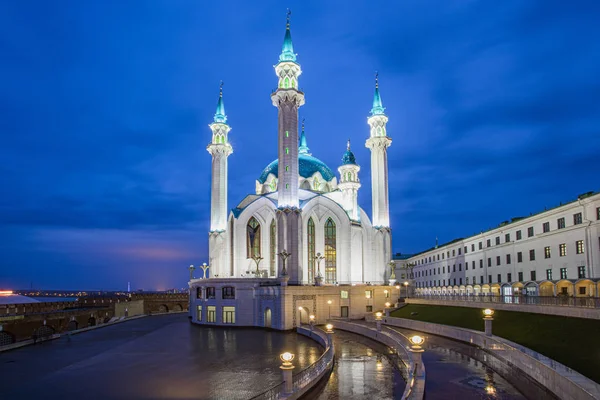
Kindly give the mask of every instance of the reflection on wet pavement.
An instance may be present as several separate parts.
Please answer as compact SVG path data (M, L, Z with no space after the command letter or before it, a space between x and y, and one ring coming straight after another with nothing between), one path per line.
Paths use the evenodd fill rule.
M334 335L334 340L336 363L329 379L320 393L311 394L308 398L314 398L322 400L343 399L367 399L372 400L401 398L405 387L405 383L398 369L393 366L391 362L385 355L388 351L387 347L362 336L338 330Z
M459 399L463 400L476 399L499 399L514 400L527 398L514 386L480 361L490 357L484 351L473 346L437 336L420 333L405 329L389 327L409 336L416 333L427 337L424 347L423 360L426 370L427 377L426 382L426 399ZM531 399L553 398L533 385L529 388ZM508 365L506 371L510 371Z
M72 336L70 340L66 337L53 341L0 354L0 375L2 379L0 399L63 399L67 398L100 399L247 399L281 382L279 353L290 351L296 354L294 364L299 371L316 361L324 350L312 340L292 332L287 333L250 328L210 328L190 324L185 314L148 317Z

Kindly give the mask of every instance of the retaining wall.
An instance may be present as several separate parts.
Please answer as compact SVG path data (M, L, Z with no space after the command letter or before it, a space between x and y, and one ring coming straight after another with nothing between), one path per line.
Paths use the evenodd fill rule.
M487 336L483 333L477 331L438 324L393 317L387 317L382 320L384 324L442 336L468 343L480 347L494 356L508 363L521 371L538 383L549 390L561 399L575 399L579 400L600 399L600 385L577 372L545 356L530 349L497 336Z

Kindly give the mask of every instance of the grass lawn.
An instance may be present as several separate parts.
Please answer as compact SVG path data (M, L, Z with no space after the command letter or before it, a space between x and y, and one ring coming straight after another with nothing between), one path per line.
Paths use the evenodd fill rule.
M527 347L572 368L595 381L600 383L600 320L583 319L530 313L496 310L494 314L493 329L494 334ZM392 312L390 316L448 325L482 331L484 330L482 309L474 308L409 304L399 310ZM412 311L419 314L411 316Z

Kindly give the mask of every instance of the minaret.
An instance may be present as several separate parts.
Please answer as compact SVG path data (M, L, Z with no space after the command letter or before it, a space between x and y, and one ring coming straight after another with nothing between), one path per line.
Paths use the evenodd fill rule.
M358 172L360 171L360 166L356 164L355 157L350 147L350 140L348 140L347 149L342 158L342 164L338 169L340 176L338 187L342 191L344 208L352 220L359 221L360 219L358 204L357 200L358 190L361 186L358 176Z
M286 30L281 54L279 58L279 63L274 67L278 78L278 88L271 96L273 105L278 108L278 158L279 162L278 179L278 208L284 208L288 207L295 208L299 207L298 192L298 109L304 102L304 94L298 90L298 78L302 72L300 66L296 61L296 55L293 50L290 28L290 14L288 10Z
M228 134L231 129L228 124L223 102L223 83L221 82L217 109L213 119L213 123L209 125L212 132L212 141L207 147L208 152L212 155L211 196L211 215L209 239L209 258L211 261L211 273L223 277L231 274L231 271L226 267L227 261L227 239L226 235L227 221L227 208L228 156L234 151L228 140Z
M226 123L227 119L225 112L223 101L223 83L221 83L217 109L213 121L209 126L212 132L212 141L207 147L208 152L212 155L212 174L211 197L211 217L210 232L226 231L227 205L227 179L228 167L227 158L233 151L228 139L228 134L231 129Z
M388 177L387 149L391 144L392 140L387 135L386 126L388 119L384 112L378 86L378 74L376 74L375 91L371 114L368 118L368 123L370 126L370 137L366 142L366 147L371 150L372 204L372 222L374 227L384 227L389 228L389 212Z
M305 132L305 122L303 118L302 123L302 128L300 138L299 149L299 154L311 155L310 150L307 145L307 142Z
M275 69L278 79L278 88L271 96L273 104L278 110L278 176L277 251L280 252L284 250L290 254L287 260L286 267L290 284L296 284L302 282L302 273L299 261L301 257L300 251L302 240L302 226L299 205L298 190L299 180L298 108L304 104L304 94L298 90L298 78L302 72L300 66L296 61L296 55L293 49L290 28L290 12L288 9L286 29L282 51ZM283 262L279 259L278 270L282 272Z

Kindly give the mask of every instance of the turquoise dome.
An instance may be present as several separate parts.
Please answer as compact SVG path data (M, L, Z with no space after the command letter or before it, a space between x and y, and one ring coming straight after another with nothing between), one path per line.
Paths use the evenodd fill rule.
M308 154L299 154L299 173L302 178L310 178L314 173L319 172L324 179L328 182L332 180L335 176L331 169L324 163L320 160ZM264 184L269 174L272 174L276 177L278 177L278 158L269 164L263 171L258 179L259 183Z

